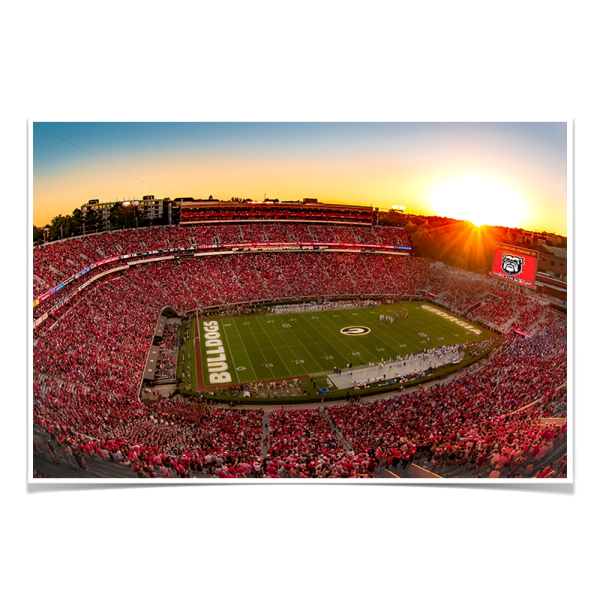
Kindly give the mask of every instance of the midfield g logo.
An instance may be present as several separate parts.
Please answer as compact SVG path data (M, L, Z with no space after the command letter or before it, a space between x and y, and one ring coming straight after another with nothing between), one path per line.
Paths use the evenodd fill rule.
M346 335L356 336L357 335L363 335L368 333L372 330L370 328L362 326L353 326L349 327L345 327L340 330L340 332Z
M523 257L508 255L510 254L503 254L502 259L502 263L501 267L504 272L510 275L517 275L521 273L525 260Z

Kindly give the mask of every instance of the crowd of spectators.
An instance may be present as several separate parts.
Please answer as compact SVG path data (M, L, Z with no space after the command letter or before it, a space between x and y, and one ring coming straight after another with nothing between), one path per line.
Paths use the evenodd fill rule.
M529 439L538 439L546 429L557 430L540 425L539 416L548 416L544 408L555 399L556 390L566 381L566 328L546 330L529 338L509 337L479 372L465 375L447 383L373 403L364 402L326 408L328 413L355 451L371 452L376 449L380 457L389 457L403 450L405 445L428 459L428 463L434 471L440 471L451 454L451 465L465 457L475 460L467 447L468 442L482 442L476 450L488 457L494 449L509 447ZM541 399L541 408L536 405L527 410L520 411Z
M268 446L266 476L288 478L292 477L309 478L364 478L372 476L374 469L369 472L369 457L364 453L357 454L346 449L338 436L319 409L296 409L283 408L271 411L269 418L270 434L266 441Z
M165 252L184 248L243 243L270 242L286 242L361 243L409 246L406 234L402 228L374 226L342 225L329 226L317 224L295 223L254 223L245 225L208 225L166 226L121 230L72 238L36 246L33 253L33 299L37 298L88 267L109 258L148 252ZM101 266L104 270L124 263L120 261ZM100 266L96 266L90 276L100 272Z
M490 283L480 276L473 273L461 276L455 270L437 269L433 269L428 280L427 290L437 296L436 300L447 306L455 312L463 313L469 308L475 298L483 296L486 292L490 290Z
M514 304L516 299L521 306L524 300L515 298L515 296L507 292L496 290L489 301L470 313L471 316L489 324L497 328L503 328L506 324L510 324L514 317Z
M473 311L469 315L498 328L503 328L505 332L514 327L523 333L530 333L547 328L551 323L558 326L566 321L566 316L552 309L548 303L539 300L529 295L512 295L507 292L497 291L482 303L481 307Z
M199 474L221 477L247 477L255 474L254 464L262 460L263 409L253 410L235 410L192 404L176 399L162 401L152 407L150 411L153 422L162 425L163 421L168 423L180 433L181 439L171 448L171 452L176 454L185 467L187 459L195 465L194 471Z
M219 306L229 306L241 303L329 297L394 295L401 296L415 295L426 275L427 265L422 259L400 256L386 257L376 254L320 252L268 253L210 255L202 257L160 260L130 267L117 273L124 279L162 306L168 305L180 312Z
M70 309L51 323L49 318L36 331L33 359L33 368L37 371L60 379L103 390L122 398L136 394L149 349L161 303L125 278L118 276L110 277L76 297Z
M462 272L456 269L432 269L426 290L436 295L436 301L452 310L483 322L495 328L507 331L512 327L529 334L535 330L544 328L551 319L558 319L558 313L549 306L548 296L527 294L523 289L518 293L509 289L506 283L484 277L478 274Z
M565 317L529 296L487 287L477 277L468 277L458 282L416 258L365 253L310 252L249 254L244 253L158 261L112 273L94 282L34 330L33 375L34 423L52 436L50 442L34 452L46 452L55 463L64 460L70 469L85 468L86 460L106 460L130 466L137 477L371 477L379 465L405 466L418 459L427 460L427 467L442 474L461 466L473 476L562 476L567 462L539 475L536 468L566 433L566 425L546 425L539 419L564 406L564 392L556 392L566 381L566 322ZM454 304L468 307L485 298L473 314L498 325L511 324L531 334L527 337L509 335L478 372L466 373L455 380L380 401L349 403L325 409L271 410L266 431L263 410L234 410L166 398L146 408L138 398L140 380L160 310L167 304L179 311L230 306L236 303L301 297L411 295L422 289L450 292ZM234 238L297 240L307 233L315 240L325 227L295 223L288 225L264 224L134 230L89 236L41 247L33 268L45 273L44 285L51 285L88 262L119 253L203 243L231 243ZM177 346L178 326L165 326L158 374L171 375L175 368L172 351ZM336 226L326 228L340 241L351 238L366 244L383 237L377 228Z
M551 416L555 408L557 394L547 380L537 377L533 395L525 397L521 386L515 390L522 402L497 402L505 391L515 392L514 387L500 385L502 372L493 370L482 378L466 376L457 382L380 402L329 407L324 415L319 409L284 409L271 411L265 443L261 444L263 414L262 410L226 410L174 400L161 400L143 413L129 414L116 405L111 413L101 413L105 406L98 395L89 395L90 403L76 415L68 395L56 394L55 412L38 413L36 422L52 435L59 436L59 448L70 445L66 460L71 468L85 468L85 460L102 459L131 466L138 477L208 476L229 477L371 477L378 466L405 467L415 459L425 458L425 467L441 474L459 464L471 470L470 476L562 476L566 463L539 475L537 466L566 434L566 425L544 425L538 418ZM102 417L87 427L85 435L78 434L83 417L90 417L94 411ZM545 391L541 403L520 411L523 403ZM525 347L502 350L509 357L528 351ZM55 448L45 448L54 461L60 462ZM59 418L67 415L76 418L66 422ZM545 339L538 349L549 349ZM523 341L515 340L513 345L522 346Z
M34 422L54 436L55 446L45 447L54 462L60 462L58 449L66 450L65 459L70 468L85 468L85 460L102 459L131 466L138 477L189 477L193 476L240 477L371 477L380 466L407 467L413 460L424 459L423 466L443 475L458 466L467 468L467 476L516 477L558 477L564 475L566 463L542 471L537 467L566 435L566 421L563 425L544 424L539 418L553 416L558 409L564 417L566 391L559 386L565 379L566 331L562 330L508 339L478 374L466 374L451 382L372 403L363 402L330 407L323 412L317 408L272 410L263 444L263 410L232 410L166 399L146 408L126 400L114 401L110 395L44 375L34 380Z

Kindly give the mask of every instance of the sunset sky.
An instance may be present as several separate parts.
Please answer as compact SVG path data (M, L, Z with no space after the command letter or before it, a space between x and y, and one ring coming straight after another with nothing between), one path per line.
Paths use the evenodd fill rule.
M395 205L406 207L406 212L466 219L476 224L503 225L567 235L567 123L53 123L35 122L33 126L33 224L43 226L58 214L69 214L93 197L105 202L154 194L157 198L194 197L228 199L234 196L262 200L264 196L286 200L317 198L322 202L371 205L387 210Z

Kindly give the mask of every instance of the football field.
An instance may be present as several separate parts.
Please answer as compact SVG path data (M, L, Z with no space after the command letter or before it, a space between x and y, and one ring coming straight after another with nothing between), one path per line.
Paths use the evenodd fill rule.
M364 363L377 363L442 345L450 345L481 340L495 336L491 332L462 319L455 318L449 310L437 308L424 302L405 303L371 307L278 314L271 312L258 316L214 317L199 318L197 329L192 322L194 337L186 349L196 353L195 371L192 375L192 385L202 389L261 381L272 381L332 373L335 366L345 370L349 363L355 370ZM380 316L400 316L391 322Z

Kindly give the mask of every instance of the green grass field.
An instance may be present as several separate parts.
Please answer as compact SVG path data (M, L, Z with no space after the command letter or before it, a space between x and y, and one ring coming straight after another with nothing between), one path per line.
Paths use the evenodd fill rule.
M355 369L363 362L378 362L433 347L482 340L495 335L484 328L479 335L422 308L423 302L405 303L329 311L280 314L270 313L258 316L243 316L232 318L209 317L200 319L199 328L203 341L200 361L203 370L202 377L205 388L210 385L203 322L216 321L223 348L233 385L256 381L270 381L316 374L319 384L326 381L325 374L332 373L334 365L343 369L351 362ZM394 314L409 310L409 317L380 324L380 314ZM362 335L345 335L340 330L348 327L368 327L371 331ZM193 335L187 343L185 352L194 356ZM196 374L192 368L192 389L196 389Z

